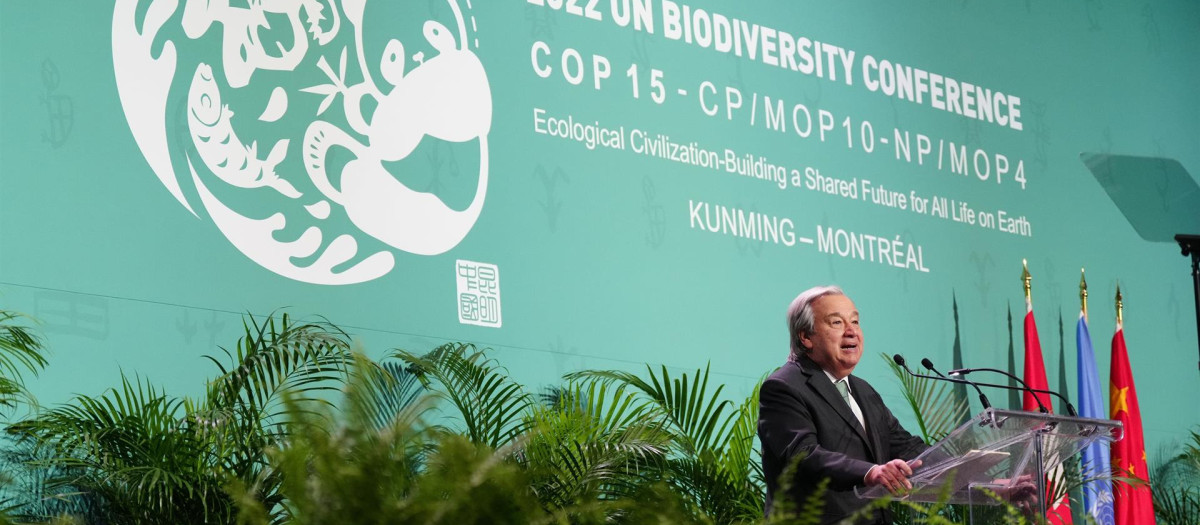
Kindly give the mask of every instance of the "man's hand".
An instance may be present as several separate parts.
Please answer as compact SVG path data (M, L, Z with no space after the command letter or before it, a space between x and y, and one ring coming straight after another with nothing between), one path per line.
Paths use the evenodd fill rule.
M1032 475L1022 475L1014 479L998 479L993 482L999 485L1012 485L1008 487L996 490L997 495L1024 512L1030 513L1037 504L1037 488L1033 481Z
M883 464L876 465L869 470L864 480L867 486L883 486L893 494L898 495L913 488L908 478L914 473L912 469L921 465L920 459L910 463L900 459L895 459Z

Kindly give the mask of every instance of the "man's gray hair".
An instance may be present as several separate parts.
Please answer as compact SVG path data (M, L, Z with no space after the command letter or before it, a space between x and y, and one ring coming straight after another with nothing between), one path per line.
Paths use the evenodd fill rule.
M799 294L791 303L787 312L787 321L789 333L791 354L790 359L794 360L805 353L807 349L801 345L799 339L802 334L811 334L815 323L812 305L819 298L830 295L845 295L842 289L837 286L832 285L813 287Z

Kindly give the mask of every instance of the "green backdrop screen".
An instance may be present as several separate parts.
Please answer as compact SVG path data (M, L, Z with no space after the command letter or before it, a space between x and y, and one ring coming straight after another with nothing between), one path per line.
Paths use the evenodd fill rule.
M584 368L639 369L645 362L689 371L710 364L731 395L742 395L787 357L785 308L800 290L827 282L842 285L861 310L867 353L858 369L910 421L881 353L930 358L944 370L955 364L1021 369L1025 306L1020 279L1023 258L1033 275L1032 300L1052 388L1076 389L1074 327L1079 315L1079 269L1087 268L1092 332L1101 376L1106 378L1117 283L1125 295L1125 327L1151 454L1199 422L1196 341L1188 263L1173 244L1142 240L1079 158L1083 152L1169 158L1200 172L1200 60L1200 6L1192 2L878 2L598 0L311 0L271 3L119 0L108 2L2 2L0 12L0 306L34 316L52 352L50 367L29 385L46 405L115 385L120 372L139 374L182 394L197 393L212 370L203 357L235 342L245 313L326 317L355 335L372 356L396 347L419 351L449 340L478 342L530 388L556 383L563 373ZM1137 179L1149 189L1146 209L1168 206L1173 192L1160 172Z

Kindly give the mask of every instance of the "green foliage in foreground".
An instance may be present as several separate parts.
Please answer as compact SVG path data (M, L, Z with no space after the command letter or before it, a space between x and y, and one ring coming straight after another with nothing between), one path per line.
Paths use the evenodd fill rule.
M351 381L335 428L322 425L336 416L329 409L290 402L295 417L289 425L289 446L267 450L271 463L282 472L291 519L287 522L298 525L342 522L350 515L355 523L374 525L412 523L443 524L484 523L509 524L548 523L608 523L614 516L630 523L681 523L689 520L680 498L656 485L632 487L627 499L571 501L561 492L567 488L536 482L550 478L563 479L553 462L539 463L525 455L535 431L497 448L427 422L433 414L434 395L425 395L393 412L385 424L379 425L378 385L402 385L408 372L398 368L383 369L359 356L354 378L376 377L375 381ZM236 485L230 488L241 504L240 523L262 525L272 523L269 511L256 496L254 489ZM435 352L460 352L467 359L466 347L443 347Z
M24 387L23 374L28 372L35 374L46 366L45 350L40 339L25 322L27 318L17 313L0 310L0 412L13 409L22 401L32 401Z
M1160 525L1192 525L1200 523L1200 432L1193 431L1187 444L1183 446L1181 452L1158 462L1154 468L1151 488L1156 516Z
M24 373L35 374L46 366L45 349L41 340L27 324L27 318L17 313L0 310L0 418L8 416L23 402L37 405L24 387ZM19 504L9 492L0 490L0 525L11 523L10 512ZM18 484L12 468L4 468L6 461L0 456L0 488L12 487Z
M47 520L64 513L77 514L88 523L182 524L231 522L237 511L225 488L236 481L259 487L259 499L272 507L279 507L281 477L266 460L263 451L288 439L275 421L282 415L282 393L315 400L322 391L341 385L348 360L348 339L338 330L326 324L294 323L286 315L258 324L252 317L234 351L226 351L228 364L211 357L220 374L209 383L204 399L178 398L142 378L122 376L122 385L97 396L80 395L67 405L40 412L7 428L26 456L26 471L14 475L40 481L36 489L13 496L22 500L12 514L25 521Z
M760 523L787 525L819 522L820 498L815 496L796 509L780 503L771 516L762 516L764 482L756 448L757 389L742 401L725 399L723 386L711 384L708 368L680 374L647 366L643 375L620 371L583 371L567 375L561 384L540 395L526 390L486 353L469 344L449 343L422 355L398 350L378 363L352 351L347 334L327 323L298 323L283 315L261 321L249 317L243 338L221 358L211 358L216 372L201 399L175 397L146 378L124 376L119 387L40 412L9 425L0 496L0 523L168 524L211 523L262 525L346 523L365 524L417 523L676 524ZM14 318L0 315L0 385L20 383L20 372L44 367L43 349L26 329L6 347L3 334ZM930 413L923 426L927 436L939 434L959 415L959 404L937 391L914 384L909 400ZM899 523L963 523L964 515L956 506L879 502L871 508L891 505ZM1001 505L994 514L996 523L1024 523L1012 510ZM20 397L0 398L0 406L17 406Z

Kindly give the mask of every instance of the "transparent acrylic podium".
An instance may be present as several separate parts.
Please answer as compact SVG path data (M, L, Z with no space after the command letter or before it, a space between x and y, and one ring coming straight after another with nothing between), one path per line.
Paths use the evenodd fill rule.
M918 457L922 462L910 479L914 489L898 499L919 502L945 502L966 505L970 523L990 523L996 516L982 507L995 507L1002 501L1009 502L1038 524L1046 514L1047 475L1054 479L1056 469L1088 445L1096 441L1113 442L1123 437L1123 427L1119 421L1063 416L1034 412L1002 410L989 408L955 430ZM877 486L855 490L861 498L875 499L888 494L885 488Z

